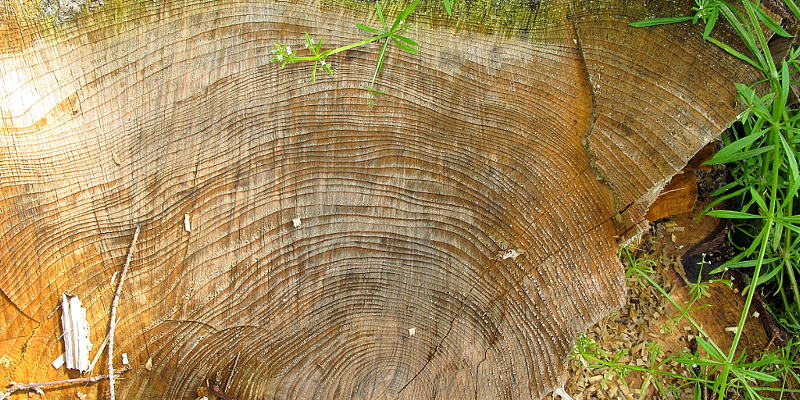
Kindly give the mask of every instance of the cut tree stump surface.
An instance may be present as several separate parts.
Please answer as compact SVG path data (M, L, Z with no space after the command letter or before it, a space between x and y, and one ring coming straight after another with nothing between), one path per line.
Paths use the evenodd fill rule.
M495 28L425 16L416 19L410 35L423 46L419 56L391 50L378 84L384 92L371 108L361 86L369 81L377 54L377 44L330 58L337 75L309 83L310 65L277 66L268 62L273 43L285 42L301 49L304 31L335 46L363 38L353 22L377 24L369 4L350 6L304 2L175 0L110 4L59 23L47 22L26 3L7 2L0 11L0 353L0 382L64 379L65 373L49 365L63 351L57 306L64 291L80 297L86 307L95 351L106 335L115 273L120 270L136 224L143 228L119 304L115 353L127 353L134 368L116 388L120 399L190 399L207 380L228 377L236 357L240 357L227 394L243 399L536 399L563 385L566 357L577 335L623 303L624 277L616 252L620 241L640 232L647 208L663 185L735 116L733 82L753 82L754 73L701 40L695 26L631 29L626 23L648 16L684 14L690 2L546 1L529 5L516 20Z

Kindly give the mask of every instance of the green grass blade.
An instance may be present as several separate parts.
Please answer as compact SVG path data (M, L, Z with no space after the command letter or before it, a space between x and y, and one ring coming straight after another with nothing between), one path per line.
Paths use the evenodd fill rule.
M688 21L693 19L693 17L687 16L683 16L681 17L670 17L656 18L638 21L630 23L629 22L629 26L638 28L670 24Z

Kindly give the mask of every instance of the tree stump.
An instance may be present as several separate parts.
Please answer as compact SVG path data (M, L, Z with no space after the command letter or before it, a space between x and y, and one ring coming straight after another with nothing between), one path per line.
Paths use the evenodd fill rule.
M377 54L377 44L331 57L334 75L309 83L310 65L277 66L268 62L274 42L302 47L304 31L332 46L363 39L354 22L377 24L372 3L243 1L177 0L108 2L77 1L84 8L38 8L26 2L5 2L0 15L0 250L0 383L64 379L66 373L49 365L63 350L58 305L64 292L79 296L86 308L95 352L108 332L109 304L136 224L143 230L120 298L115 353L127 353L133 368L117 386L119 399L192 399L208 381L231 382L227 393L241 399L537 399L561 386L567 356L577 335L622 304L625 288L617 246L646 226L644 215L661 187L736 116L733 82L753 81L753 71L700 39L697 28L686 25L637 30L626 23L649 16L685 14L690 2L526 0L457 5L454 19L443 18L437 2L422 5L410 35L423 46L419 56L391 50L378 87L387 93L370 104L361 85L369 81ZM103 387L65 387L56 392L65 398L79 390L100 398ZM394 15L403 3L386 4L386 14Z

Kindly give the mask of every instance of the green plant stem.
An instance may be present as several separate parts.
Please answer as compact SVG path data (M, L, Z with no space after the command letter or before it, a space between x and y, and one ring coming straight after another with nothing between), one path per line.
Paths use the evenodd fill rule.
M633 365L622 365L606 361L603 360L588 354L581 354L581 357L588 358L593 363L598 365L589 365L588 368L605 367L612 368L612 369L621 367L628 371L640 372L650 374L655 374L674 378L684 380L698 382L708 384L713 382L713 381L706 379L681 375L656 369L635 366Z
M800 292L794 273L794 267L791 262L789 255L790 242L789 239L789 232L786 233L787 239L787 244L784 250L784 268L787 270L791 288L795 299L795 303L800 309ZM790 200L789 207L791 207L791 202ZM788 306L786 310L789 310Z
M666 298L681 315L683 317L697 330L699 334L709 339L709 343L720 353L724 353L716 344L700 325L691 317L686 309L678 304L654 279L642 271L636 270L636 272L657 290L660 294ZM629 251L626 251L626 255L629 261L633 263L632 256Z
M371 86L374 87L376 81L381 68L382 67L383 59L385 56L386 51L389 44L389 41L387 40L382 47L380 52L379 55L379 59L372 77L371 82Z
M760 47L761 45L760 52L761 57L756 56L762 60L762 64L766 61L766 65L761 66L766 67L766 71L762 67L762 71L766 73L772 84L773 89L776 93L780 93L780 88L776 88L776 84L779 84L776 73L777 71L769 51L768 44L758 19L753 10L753 5L748 0L744 0L749 5L743 8L745 8L753 28L752 30L756 35L759 41ZM776 148L776 152L781 149Z
M310 61L323 60L332 55L349 50L353 48L369 44L373 42L381 40L388 37L392 34L388 32L383 34L370 37L361 41L353 43L340 47L333 49L328 50L323 52L318 55L308 56L302 56L292 57L296 61Z
M771 235L774 222L775 210L778 202L777 195L779 172L779 138L776 136L781 134L777 126L773 124L771 128L773 146L776 146L773 153L772 178L772 182L769 209L764 233L762 237L762 242L760 246L758 259L754 271L735 335L728 353L726 362L720 374L720 388L718 394L720 400L724 399L728 376L741 338L757 286L766 250L769 245L769 240Z

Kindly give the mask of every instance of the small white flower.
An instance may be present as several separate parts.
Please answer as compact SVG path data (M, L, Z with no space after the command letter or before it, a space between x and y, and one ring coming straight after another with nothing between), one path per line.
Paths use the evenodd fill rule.
M292 53L291 47L288 44L286 47L286 53L289 55L293 54Z
M309 47L309 45L307 41L305 44L304 42L304 46L307 50Z
M282 61L283 60L283 56L282 54L278 54L276 57L276 58L278 61Z
M320 60L320 62L323 67L327 65L328 64L324 61L326 60Z

